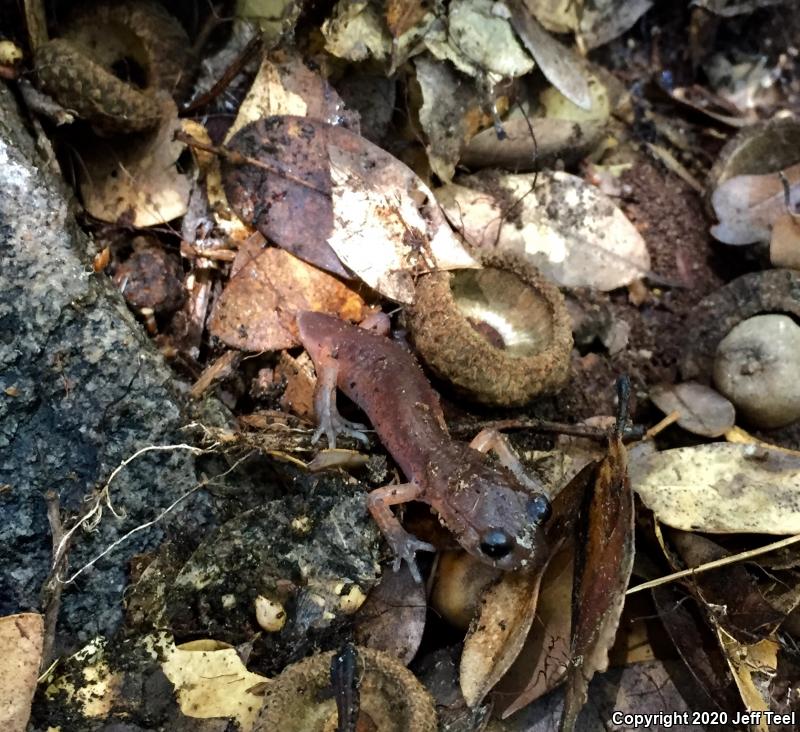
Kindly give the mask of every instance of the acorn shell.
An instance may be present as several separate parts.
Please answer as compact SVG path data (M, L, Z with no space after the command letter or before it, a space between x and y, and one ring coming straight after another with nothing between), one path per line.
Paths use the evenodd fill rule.
M418 354L436 375L451 382L460 392L481 403L502 406L522 405L539 395L558 391L567 381L573 341L570 320L560 291L536 269L515 255L506 253L482 256L484 267L477 270L440 271L424 275L417 281L415 304L409 309L408 326Z

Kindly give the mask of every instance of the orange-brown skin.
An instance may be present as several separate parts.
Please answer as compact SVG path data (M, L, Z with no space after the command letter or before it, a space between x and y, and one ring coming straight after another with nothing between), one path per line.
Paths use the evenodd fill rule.
M396 554L395 568L404 559L418 578L414 558L415 550L435 550L406 532L388 506L414 500L427 502L464 548L483 561L504 570L525 566L543 540L541 524L546 518L548 505L543 491L533 493L508 469L489 461L483 453L450 438L438 398L412 354L390 339L322 313L304 312L298 316L299 337L314 362L319 379L315 403L319 425L316 436L325 433L331 446L339 433L363 438L358 426L341 419L335 407L336 386L367 414L380 440L405 474L408 483L379 489L369 494L368 507ZM502 551L496 547L499 536Z

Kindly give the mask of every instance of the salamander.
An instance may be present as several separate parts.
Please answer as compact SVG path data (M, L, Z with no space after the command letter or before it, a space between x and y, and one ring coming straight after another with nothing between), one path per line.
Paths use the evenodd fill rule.
M313 442L326 435L329 446L335 446L336 436L343 433L367 442L363 426L343 419L336 408L337 387L366 413L378 437L404 474L407 482L376 489L368 494L367 506L394 553L394 570L405 560L417 580L421 579L415 560L416 551L436 551L434 547L405 531L390 507L413 500L428 504L465 550L482 561L507 571L529 565L544 540L543 526L552 511L544 487L524 474L518 461L498 432L482 432L469 445L450 438L438 397L411 352L383 334L356 326L330 315L303 311L297 318L300 339L314 363L318 379L314 402L318 425ZM489 460L484 451L496 449L501 465ZM383 330L388 332L388 318Z

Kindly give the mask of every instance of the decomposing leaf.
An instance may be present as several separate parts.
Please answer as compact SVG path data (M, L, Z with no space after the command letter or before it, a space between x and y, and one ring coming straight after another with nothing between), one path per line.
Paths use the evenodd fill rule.
M23 613L0 618L0 726L6 732L25 732L30 715L31 704L36 687L42 652L44 628L43 617L36 613Z
M242 20L248 28L257 28L260 33L264 46L268 48L272 48L280 43L288 28L294 28L303 7L297 0L237 0L235 14L234 29Z
M425 35L425 45L436 58L450 61L463 73L477 77L484 77L489 73L498 78L516 78L530 72L534 67L534 63L518 41L507 18L495 13L495 3L491 0L451 0L446 21Z
M675 411L679 412L678 425L689 432L708 437L719 437L733 427L735 420L735 409L732 403L718 392L710 387L694 382L686 382L678 384L667 384L654 387L650 392L650 399L661 411L668 415Z
M723 628L717 627L716 632L747 711L765 712L770 710L770 682L774 678L777 666L777 657L780 646L776 640L765 639L750 645L743 645L730 636ZM765 716L761 715L760 719L749 728L762 732L769 732L770 727Z
M302 310L318 310L337 314L342 318L357 321L363 317L364 302L361 297L335 278L280 249L263 248L257 243L241 247L233 267L235 271L213 309L208 327L211 334L230 346L249 351L277 350L298 345L295 315Z
M460 665L460 686L467 705L473 707L479 704L510 667L522 648L535 616L539 587L547 563L542 562L540 566L529 571L508 572L497 583L488 589L481 602L480 612L465 640Z
M800 489L800 457L755 445L720 443L713 443L662 451L631 462L630 471L632 485L643 501L663 524L688 531L696 530L712 533L748 532L779 535L800 533L800 509L796 497Z
M609 650L614 642L633 565L634 553L634 502L627 470L627 453L618 430L609 439L608 453L599 466L585 518L585 539L579 543L576 555L576 578L573 606L572 636L563 715L561 721L561 730L572 730L579 713L587 698L588 686L596 672L607 670Z
M184 715L192 718L207 719L218 717L231 717L237 720L243 730L251 730L260 710L262 697L253 690L266 682L267 678L248 671L237 654L236 649L226 644L209 639L189 642L177 646L170 640L162 640L159 644L162 660L161 669L175 688L177 700Z
M292 115L312 118L331 124L343 124L358 133L358 124L354 114L346 112L345 106L338 94L322 76L305 65L300 57L295 55L277 56L265 57L247 95L240 106L234 123L226 134L226 142L246 125L264 117L276 115Z
M356 616L355 639L361 645L383 651L396 658L405 665L409 664L416 654L421 642L426 623L427 605L424 586L414 580L408 567L404 565L400 571L385 571L378 585L372 589Z
M718 625L742 643L752 643L770 636L784 619L785 614L773 608L769 603L756 578L744 564L736 564L698 575L692 582L693 593L711 616L714 626ZM672 530L668 532L669 543L681 558L683 566L694 567L729 556L729 552L706 537L690 532Z
M383 296L404 303L413 301L413 274L415 267L446 269L477 266L449 227L430 190L409 168L377 146L343 128L308 119L288 116L262 119L245 127L233 138L229 147L253 162L226 161L223 167L227 195L238 216L256 226L266 237L305 260L336 274L346 274L343 263Z
M563 680L568 668L571 626L571 606L574 572L574 546L571 542L555 555L548 566L543 577L536 610L536 619L515 662L495 688L494 702L504 719L527 706L552 689Z
M444 182L449 182L452 178L463 147L467 140L473 136L483 121L481 106L482 101L475 83L469 78L459 74L450 64L436 60L427 55L421 55L414 60L417 81L420 85L423 103L419 113L419 121L428 139L427 151L432 171Z
M787 204L784 183L778 173L760 175L739 175L725 181L714 190L711 199L715 214L720 223L712 227L711 232L714 237L726 244L741 245L762 241L769 241L772 228L776 221L787 213ZM788 189L788 210L794 212L800 202L800 163L782 171Z
M624 286L640 278L650 270L650 259L643 237L615 204L597 189L575 176L559 172L520 175L483 173L461 179L458 184L451 184L437 190L437 197L451 223L475 250L508 250L521 254L557 284L566 287L588 286L607 291Z
M692 597L687 595L677 584L667 584L654 588L652 592L657 612L671 641L683 660L694 681L693 685L702 699L702 707L711 710L729 710L738 708L736 689L727 663L717 644L713 642L712 632L698 611Z
M760 8L783 4L785 0L696 0L695 4L723 17L731 17L742 14L749 14Z
M363 61L371 57L377 60L387 59L391 52L392 40L378 8L372 3L362 0L341 0L336 6L334 14L322 24L321 30L326 42L325 49L334 56L351 61Z
M593 105L586 74L570 50L566 48L547 33L535 17L521 0L504 0L504 4L510 13L512 26L528 51L533 57L547 80L565 97L582 109L588 109Z
M579 4L569 0L526 0L526 5L541 23L549 30L556 33L564 33L572 31L578 33L585 48L592 49L609 42L629 29L652 5L652 0L587 0Z
M80 190L87 213L102 221L115 223L122 219L129 225L143 227L162 224L184 215L187 211L192 184L192 174L180 171L178 161L186 147L184 143L174 140L174 134L185 126L178 118L176 105L170 98L163 98L162 124L154 131L137 136L102 140L93 139L92 145L80 150L82 164L76 167L80 175Z

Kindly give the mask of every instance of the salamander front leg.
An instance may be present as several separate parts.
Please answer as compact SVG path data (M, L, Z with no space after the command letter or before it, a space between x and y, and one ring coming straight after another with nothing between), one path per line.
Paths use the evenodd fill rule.
M326 435L329 447L333 449L336 445L336 438L338 434L348 435L368 445L369 440L363 432L367 427L361 424L348 421L340 415L336 406L336 388L339 363L330 353L323 353L314 360L315 369L317 374L317 384L314 399L315 412L318 422L318 426L312 438L312 444L316 443L322 434Z
M390 506L414 500L423 492L418 485L411 483L397 485L387 486L373 491L368 495L367 502L368 509L384 535L394 554L393 570L398 571L402 561L406 561L413 577L416 582L421 582L421 575L415 561L415 551L424 551L435 552L436 548L431 544L421 541L406 531L392 512Z
M545 489L539 482L528 476L523 465L513 450L506 436L497 430L493 429L484 429L476 435L470 443L470 447L484 453L494 451L503 466L510 470L521 484L530 490L539 493L546 493Z

